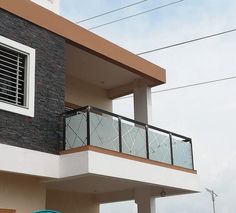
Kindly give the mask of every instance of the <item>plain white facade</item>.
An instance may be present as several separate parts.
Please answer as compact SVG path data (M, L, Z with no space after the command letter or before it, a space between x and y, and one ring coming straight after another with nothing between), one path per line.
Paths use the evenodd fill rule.
M110 177L152 184L157 185L155 184L196 192L200 191L198 176L195 174L164 167L136 161L93 151L84 151L76 153L61 155L55 155L32 150L6 145L0 144L0 167L0 171L17 173L37 176L58 179L77 177L90 174Z
M47 198L46 207L61 210L66 209L66 212L72 212L77 209L89 213L98 213L98 204L134 200L137 205L138 213L156 213L155 202L155 198L161 197L161 192L164 188L167 196L179 195L183 194L199 192L201 190L198 177L195 173L188 172L175 169L134 160L90 150L68 154L56 155L31 150L2 144L0 144L0 172L7 174L14 173L20 175L26 175L29 177L38 177L38 184L46 186L45 200ZM57 204L59 199L61 204ZM89 205L83 205L84 202ZM68 200L69 197L74 198ZM41 194L36 196L43 196Z

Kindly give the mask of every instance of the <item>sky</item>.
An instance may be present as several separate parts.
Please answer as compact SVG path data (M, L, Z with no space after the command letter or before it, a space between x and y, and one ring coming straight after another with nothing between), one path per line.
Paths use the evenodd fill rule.
M198 172L203 189L206 187L214 190L219 195L216 199L216 212L227 213L234 213L236 208L235 196L236 186L236 169L235 165L236 155L236 141L235 137L236 131L236 79L216 83L152 94L153 125L191 137L193 141L195 166ZM186 0L178 4L120 22L93 30L93 32L125 48L134 53L138 53L202 36L236 28L236 20L235 16L236 6L236 0ZM153 92L165 89L227 77L236 76L236 32L190 44L143 55L144 58L166 69L167 73L167 84L152 88ZM114 1L108 0L61 0L61 14L72 21L78 21L137 1L134 0L118 0ZM212 205L209 193L204 190L198 194L161 198L156 200L158 213L207 213L212 212ZM81 24L86 28L93 27L106 22L172 2L171 0L150 0L131 8ZM134 201L109 205L104 205L100 208L102 213L116 213L125 212L136 213L136 208ZM114 100L114 112L133 118L133 106L132 97Z

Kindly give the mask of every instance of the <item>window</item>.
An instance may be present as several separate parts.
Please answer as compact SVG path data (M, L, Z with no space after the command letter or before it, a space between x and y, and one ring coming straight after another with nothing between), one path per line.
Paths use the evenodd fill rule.
M2 46L0 46L0 96L0 100L20 106L25 106L25 80L26 66L26 62L27 56L18 52L14 51L13 51Z
M5 110L24 115L34 117L34 107L35 67L35 50L29 47L1 36L0 37L0 109Z

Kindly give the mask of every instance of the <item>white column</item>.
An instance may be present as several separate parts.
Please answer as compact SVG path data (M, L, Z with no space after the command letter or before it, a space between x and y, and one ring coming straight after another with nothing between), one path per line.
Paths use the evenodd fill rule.
M151 123L152 114L151 111L152 104L151 103L151 88L147 86L146 82L145 82L142 80L137 80L134 84L134 116L135 120L145 123Z
M146 188L141 188L143 189L136 189L135 192L135 202L137 205L138 213L156 213L156 209L155 198L151 196L151 192L150 189Z

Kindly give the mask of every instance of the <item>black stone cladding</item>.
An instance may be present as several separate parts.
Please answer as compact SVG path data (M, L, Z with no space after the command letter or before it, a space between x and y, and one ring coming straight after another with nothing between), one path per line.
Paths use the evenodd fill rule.
M64 71L65 39L57 35L12 14L0 9L0 35L36 49L35 89L35 117L33 118L5 111L0 109L0 143L51 153L57 154L63 147L63 129L61 115L64 111L64 82L65 75Z

